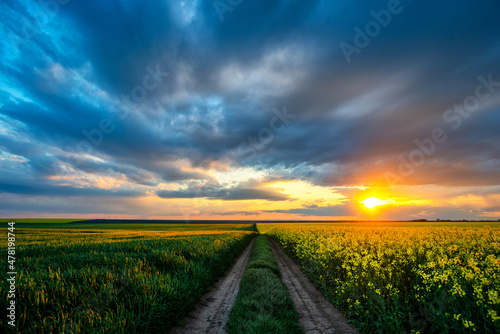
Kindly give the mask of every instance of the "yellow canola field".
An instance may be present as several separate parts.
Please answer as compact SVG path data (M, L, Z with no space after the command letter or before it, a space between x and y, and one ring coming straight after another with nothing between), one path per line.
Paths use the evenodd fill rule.
M500 229L496 228L367 226L345 227L312 225L283 225L274 227L268 233L303 269L322 292L339 309L363 332L385 332L389 333L414 332L438 333L447 332L499 332L500 325Z

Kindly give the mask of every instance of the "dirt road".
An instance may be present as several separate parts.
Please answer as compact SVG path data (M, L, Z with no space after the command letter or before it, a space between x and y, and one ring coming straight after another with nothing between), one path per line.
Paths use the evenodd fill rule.
M184 326L173 328L171 332L175 334L188 333L222 334L225 333L225 328L229 315L232 306L238 293L240 281L246 266L248 262L252 246L254 241L252 241L246 248L226 275L212 287L211 291L204 295L196 307L184 320Z
M357 333L341 313L337 310L316 290L314 286L295 263L281 250L273 240L269 239L279 268L282 275L282 279L288 290L294 302L296 308L299 314L300 322L306 334L318 333L319 334L333 333L337 334L342 333Z

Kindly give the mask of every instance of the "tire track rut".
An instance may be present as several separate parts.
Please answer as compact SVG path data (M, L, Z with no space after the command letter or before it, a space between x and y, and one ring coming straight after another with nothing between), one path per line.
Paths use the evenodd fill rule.
M295 263L287 256L271 238L269 238L275 258L282 275L282 279L288 290L294 302L296 309L299 314L299 320L306 334L311 334L315 333L322 334L357 333L353 327L348 323L344 316L329 303L314 286Z
M240 281L249 259L254 239L249 244L242 253L229 270L227 274L214 285L209 292L205 294L195 308L184 320L184 325L175 327L172 329L171 333L178 334L196 333L213 334L226 334L225 328L229 317L230 311L238 293Z

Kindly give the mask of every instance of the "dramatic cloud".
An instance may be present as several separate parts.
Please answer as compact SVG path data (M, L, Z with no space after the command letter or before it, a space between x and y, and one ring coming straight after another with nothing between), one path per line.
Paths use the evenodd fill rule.
M356 203L363 188L413 204L388 207L382 215L387 218L426 218L438 213L443 218L494 218L500 211L498 203L500 163L500 5L494 0L453 2L375 1L368 4L320 1L244 1L230 10L222 10L209 1L63 1L3 1L0 5L0 54L0 202L0 216L113 214L133 217L212 218L313 219L317 217L364 217ZM70 204L66 197L83 201L80 209ZM439 207L422 203L432 197Z
M261 199L273 201L277 201L286 200L288 197L276 192L256 189L236 188L232 188L230 189L223 189L203 191L195 192L197 191L160 191L157 193L159 197L166 198L202 198L232 200L250 200Z

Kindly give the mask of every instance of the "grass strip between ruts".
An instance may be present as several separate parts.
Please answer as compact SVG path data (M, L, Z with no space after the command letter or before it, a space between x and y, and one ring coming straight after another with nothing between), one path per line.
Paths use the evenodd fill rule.
M240 290L233 306L227 326L227 334L240 333L285 333L290 334L303 332L298 320L298 316L291 298L285 286L281 280L281 276L266 235L262 235L256 238L249 261L240 283Z

